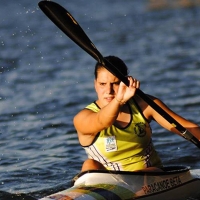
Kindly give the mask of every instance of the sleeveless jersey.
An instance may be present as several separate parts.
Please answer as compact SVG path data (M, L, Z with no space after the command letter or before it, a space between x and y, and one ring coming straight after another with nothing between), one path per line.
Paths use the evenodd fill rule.
M103 164L105 168L109 170L130 171L144 169L148 167L162 167L161 161L158 155L153 146L151 136L152 134L151 129L149 124L140 111L139 107L135 101L131 99L127 104L129 107L131 118L130 122L127 126L123 128L119 128L113 125L106 129L101 131L96 137L92 144L89 146L83 146L88 156L88 158L93 159ZM92 103L85 108L89 109L97 113L100 109L96 103Z

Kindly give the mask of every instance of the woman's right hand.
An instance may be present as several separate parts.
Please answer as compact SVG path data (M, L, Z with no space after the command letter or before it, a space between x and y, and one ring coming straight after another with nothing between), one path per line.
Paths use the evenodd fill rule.
M121 81L118 89L117 95L115 96L116 100L122 104L125 104L130 98L134 96L136 91L140 86L140 82L136 79L132 78L134 77L129 76L128 78L129 82L129 86L127 86L122 82Z

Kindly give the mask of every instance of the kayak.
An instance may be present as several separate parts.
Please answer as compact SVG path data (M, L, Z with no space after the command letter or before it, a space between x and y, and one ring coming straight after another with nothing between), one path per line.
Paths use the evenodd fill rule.
M200 195L200 169L192 169L192 171L189 167L179 166L172 166L168 167L164 167L162 172L134 172L120 171L92 170L86 171L80 173L73 178L72 183L72 187L67 189L40 199L41 200L99 200L130 200L134 199L145 200L174 200L199 199Z

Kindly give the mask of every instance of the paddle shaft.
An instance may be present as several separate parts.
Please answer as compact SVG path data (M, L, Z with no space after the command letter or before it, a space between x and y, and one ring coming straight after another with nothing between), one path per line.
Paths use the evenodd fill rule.
M50 1L42 1L38 4L41 9L54 24L60 29L72 40L80 47L84 50L96 60L104 66L108 70L112 73L128 86L129 84L127 77L124 76L117 68L104 58L83 30L78 23L68 11L57 3ZM179 123L167 113L150 98L139 89L137 89L135 93L147 103L157 112L164 118L175 128L179 131L184 138L190 141L195 144L199 149L200 147L200 141L195 137Z

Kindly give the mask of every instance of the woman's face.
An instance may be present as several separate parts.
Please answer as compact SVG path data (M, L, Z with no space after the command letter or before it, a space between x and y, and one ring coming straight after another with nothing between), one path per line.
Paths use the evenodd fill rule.
M98 70L97 79L94 80L95 89L97 93L98 98L97 102L100 107L104 107L105 106L114 99L114 98L117 93L119 86L120 82L121 81L106 69L104 68L99 68Z

